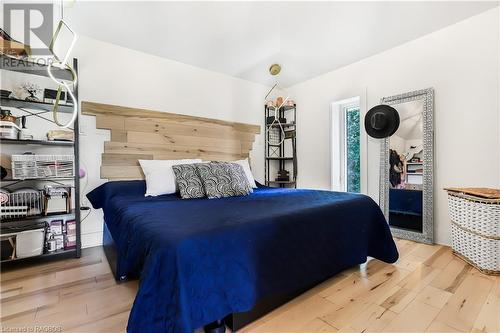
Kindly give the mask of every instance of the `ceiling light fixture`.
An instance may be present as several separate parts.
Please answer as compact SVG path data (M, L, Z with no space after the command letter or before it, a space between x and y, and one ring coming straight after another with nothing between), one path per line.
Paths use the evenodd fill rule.
M280 120L280 111L283 106L285 106L289 98L288 92L281 88L277 79L276 82L271 88L264 98L266 107L268 110L274 113L274 118L272 123L268 124L266 118L266 143L274 145L280 145L284 142L285 138L285 133L284 128ZM282 70L281 65L274 63L269 68L269 73L273 76L278 76ZM270 135L271 132L275 132L279 132L279 135ZM281 140L276 140L277 137L281 137Z
M269 69L269 73L274 76L278 75L281 71L281 66L278 64L272 64Z

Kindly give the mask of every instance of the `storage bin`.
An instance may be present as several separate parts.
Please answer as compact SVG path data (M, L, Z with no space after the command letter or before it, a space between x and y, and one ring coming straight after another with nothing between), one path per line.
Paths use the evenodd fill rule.
M17 234L16 239L16 258L22 258L40 255L43 254L45 235L45 229L41 228L42 229L38 229L23 231Z
M15 260L13 259L35 256L43 254L45 245L45 238L46 222L42 221L19 221L17 222L12 222L2 223L0 226L0 237L2 244L2 261Z
M0 121L0 138L5 139L18 139L18 134L20 130L19 126L14 123L10 121Z
M495 198L495 190L479 189L448 189L448 201L452 227L452 248L455 254L463 259L484 273L489 274L500 274L500 198Z
M54 177L74 177L74 155L12 155L11 159L12 161L12 178L21 180L28 179L40 179Z

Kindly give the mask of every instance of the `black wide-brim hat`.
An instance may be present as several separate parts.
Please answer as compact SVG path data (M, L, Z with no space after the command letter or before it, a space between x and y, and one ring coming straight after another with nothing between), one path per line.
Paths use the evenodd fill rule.
M368 135L375 138L384 138L389 137L394 134L397 130L399 126L400 122L400 118L397 110L392 107L388 105L377 105L369 110L366 115L364 121L365 125L365 129Z

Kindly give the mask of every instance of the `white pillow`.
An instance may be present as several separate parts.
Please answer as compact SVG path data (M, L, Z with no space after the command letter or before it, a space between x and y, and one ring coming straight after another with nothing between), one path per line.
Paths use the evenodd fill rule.
M176 192L176 185L175 176L172 167L173 165L197 163L201 163L202 159L182 159L180 160L138 160L141 166L146 179L146 191L145 196L156 196L166 194L171 194Z
M248 159L243 159L245 160L240 160L232 162L241 165L244 171L249 183L252 188L257 188L257 186L251 171Z

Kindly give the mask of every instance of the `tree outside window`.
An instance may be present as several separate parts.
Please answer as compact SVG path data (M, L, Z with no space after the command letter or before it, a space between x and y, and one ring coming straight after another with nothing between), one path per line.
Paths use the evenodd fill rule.
M360 179L360 111L359 107L351 107L345 109L346 122L346 176L347 192L361 192Z

